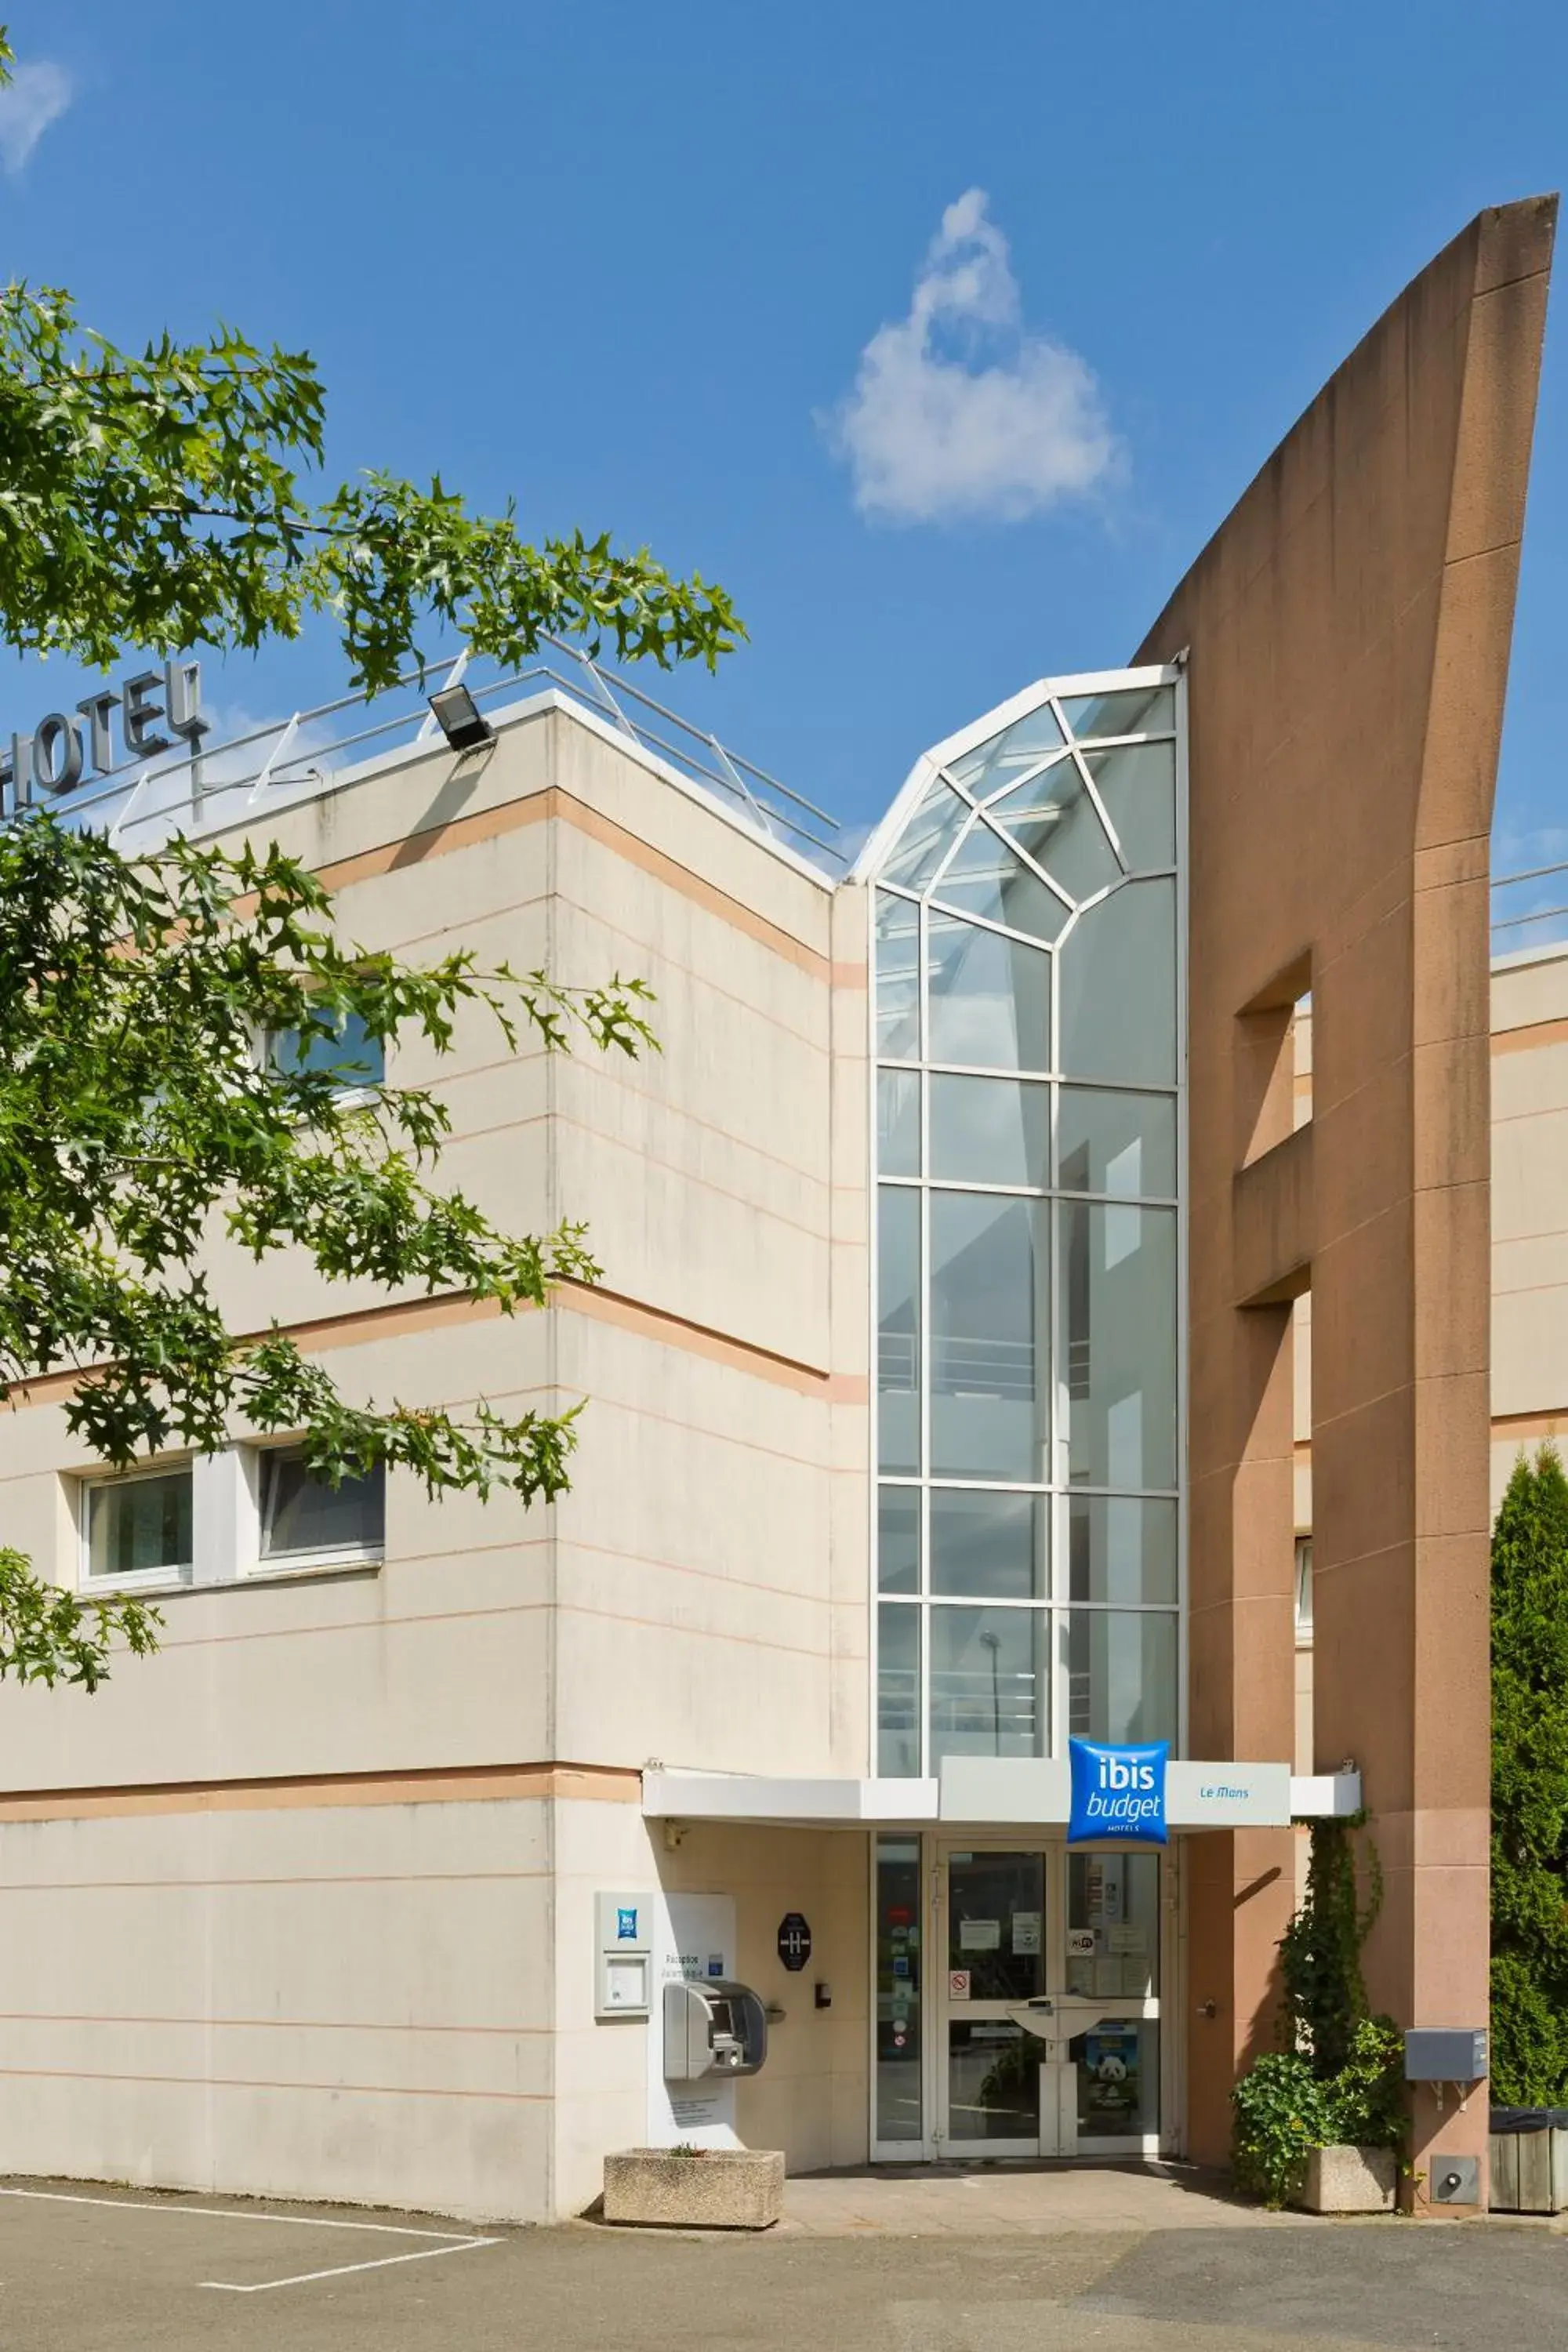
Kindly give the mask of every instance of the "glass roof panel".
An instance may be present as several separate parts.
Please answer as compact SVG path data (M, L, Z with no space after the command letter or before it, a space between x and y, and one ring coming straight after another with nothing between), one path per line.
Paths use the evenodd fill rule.
M1079 740L1154 732L1174 731L1174 688L1162 685L1063 699L1062 709L1069 727Z
M876 1025L878 1055L882 1058L906 1060L919 1056L919 907L888 891L876 893Z
M1058 937L1073 911L1025 868L1019 867L1016 879L1002 893L980 877L957 882L948 895L949 902L961 911L1006 925L1011 929L1048 943Z
M934 779L910 817L881 871L882 877L918 891L924 888L969 815L969 806L940 775Z
M1051 957L1046 950L931 909L928 921L928 1055L932 1061L984 1069L1047 1071L1050 1066Z
M1010 779L1050 751L1060 748L1064 739L1048 702L957 760L948 763L948 772L979 799L1005 787Z
M1177 1078L1176 1023L1175 884L1169 878L1126 883L1080 917L1060 950L1060 1049L1063 1072L1068 1076L1169 1087Z
M1084 753L1084 757L1131 869L1145 871L1173 866L1176 861L1175 748L1173 742L1153 742Z
M991 815L1074 900L1081 903L1118 878L1121 869L1077 762L1069 758L1052 766L1020 787L1016 812L1011 794L994 803Z
M1070 766L1073 755L1064 748L1056 757L1046 761L1023 782L1009 786L1004 782L999 793L985 804L993 818L1005 814L1009 822L1022 813L1058 806L1063 781L1058 772L1064 761Z
M1069 917L1070 908L1017 858L1012 847L978 818L939 881L932 886L931 897L1044 940L1054 940Z

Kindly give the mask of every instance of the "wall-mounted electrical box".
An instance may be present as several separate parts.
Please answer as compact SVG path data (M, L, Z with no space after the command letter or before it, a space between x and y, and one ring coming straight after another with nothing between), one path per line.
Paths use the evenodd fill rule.
M1409 2029L1405 2035L1405 2079L1409 2082L1434 2082L1458 2084L1482 2081L1489 2074L1488 2034L1486 2029Z
M1479 2204L1479 2158L1475 2155L1462 2156L1439 2156L1433 2158L1429 2175L1430 2199L1433 2203L1460 2206L1475 2206Z
M601 2019L647 2018L651 2011L653 1899L647 1894L598 1893L595 1899L595 2016Z
M725 1979L666 1983L663 1993L664 2075L668 2082L689 2082L714 2075L754 2074L766 2061L767 2022L763 2002L751 1988Z

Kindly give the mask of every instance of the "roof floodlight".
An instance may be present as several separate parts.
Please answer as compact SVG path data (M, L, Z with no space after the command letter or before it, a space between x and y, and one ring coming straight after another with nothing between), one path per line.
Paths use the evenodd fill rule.
M466 686L458 682L427 696L429 708L449 745L456 750L464 751L494 740L494 731Z

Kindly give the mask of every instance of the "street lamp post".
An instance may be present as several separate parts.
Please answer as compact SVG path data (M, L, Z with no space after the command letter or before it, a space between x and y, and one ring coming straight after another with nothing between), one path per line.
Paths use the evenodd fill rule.
M994 1739L994 1753L1000 1756L999 1659L1000 1634L993 1630L980 1634L980 1643L990 1652L993 1692Z

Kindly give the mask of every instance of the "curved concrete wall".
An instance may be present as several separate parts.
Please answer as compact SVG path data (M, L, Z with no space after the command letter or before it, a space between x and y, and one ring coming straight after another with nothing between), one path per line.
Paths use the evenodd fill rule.
M1387 1889L1366 1962L1371 1998L1405 2024L1480 2024L1488 2012L1488 873L1489 840L1555 208L1546 198L1483 213L1405 290L1294 427L1176 591L1137 657L1190 659L1192 1746L1201 1754L1288 1758L1293 1738L1290 1298L1312 1289L1317 1767L1361 1766ZM1289 1832L1202 1841L1192 1856L1189 2066L1193 2152L1224 2155L1229 2075L1275 2029L1274 1950L1294 1895ZM1314 1005L1312 1118L1293 1134L1289 1013L1307 989ZM1485 2147L1485 2101L1461 2115L1418 2109L1415 2156Z

